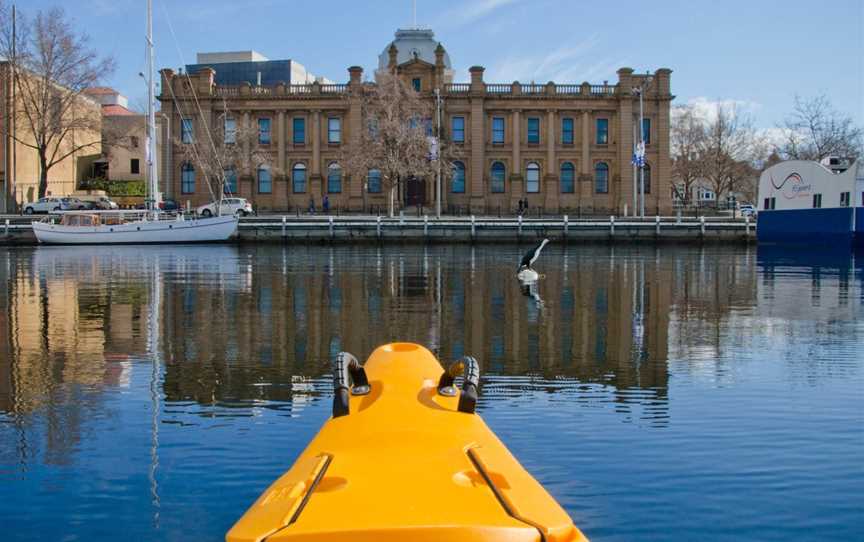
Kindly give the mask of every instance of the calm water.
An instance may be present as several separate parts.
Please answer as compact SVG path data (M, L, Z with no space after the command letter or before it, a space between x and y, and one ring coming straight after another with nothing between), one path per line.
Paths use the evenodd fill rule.
M337 248L316 247L44 248L0 251L0 411L0 521L4 540L218 540L266 486L286 470L330 413L329 357L343 348L365 358L376 345L393 340L421 341L449 360L467 352L478 356L485 372L479 412L529 470L550 490L594 542L662 540L864 540L864 256L781 257L742 248L681 248L563 247L549 246L537 266L546 274L536 292L523 293L512 276L523 247Z

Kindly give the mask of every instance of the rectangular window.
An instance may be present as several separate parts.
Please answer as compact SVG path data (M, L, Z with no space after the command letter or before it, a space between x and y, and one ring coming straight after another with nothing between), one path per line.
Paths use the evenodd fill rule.
M131 136L130 139L130 143L132 148L137 149L139 145L139 138L135 136Z
M813 197L813 208L821 208L822 206L822 194L814 194Z
M187 165L182 168L181 173L181 194L193 194L195 191L195 172L193 167Z
M422 82L420 78L415 78L412 80L412 84L413 88L416 92L420 92L422 88Z
M293 193L305 193L306 189L306 169L304 164L296 164L293 169L292 179L293 185Z
M305 144L305 118L298 118L293 118L293 143L296 145L301 145Z
M133 174L140 174L140 168L139 159L131 159L130 162L130 173Z
M381 178L381 172L378 170L370 170L368 174L367 183L367 192L371 194L376 194L381 193L382 189Z
M567 145L572 145L574 142L574 120L571 118L563 118L562 121L562 144Z
M265 145L269 145L271 142L271 119L267 118L258 118L258 136L259 144Z
M465 117L453 117L451 122L452 124L452 133L453 141L457 143L464 143L465 139Z
M501 117L494 117L492 124L492 140L493 144L503 145L505 141L505 119Z
M327 193L342 193L342 172L338 165L331 164L328 170L327 187Z
M540 118L527 118L527 140L528 144L540 144Z
M642 127L642 134L643 140L647 146L651 143L651 119L647 118L643 118Z
M328 118L328 143L333 144L339 144L341 141L341 118Z
M601 145L607 145L609 140L608 139L608 133L609 123L608 119L596 119L596 144Z
M272 180L270 170L263 167L258 169L258 192L262 194L268 194L272 193Z
M236 120L232 118L227 118L227 116L224 120L224 142L227 144L236 144Z
M850 193L851 192L842 192L840 195L840 206L843 207L850 207L851 202Z
M194 136L193 127L193 120L191 119L185 118L181 120L181 142L185 144L192 144Z
M772 198L765 198L763 204L763 209L766 210L774 210L776 205L776 198L770 197Z
M224 170L224 176L225 180L223 189L225 194L233 195L237 193L237 176L236 171L233 167L229 167Z

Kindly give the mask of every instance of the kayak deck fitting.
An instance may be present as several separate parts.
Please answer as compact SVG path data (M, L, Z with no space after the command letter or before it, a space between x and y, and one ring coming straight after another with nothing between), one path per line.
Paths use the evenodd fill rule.
M394 342L377 348L363 367L351 354L341 353L335 361L333 414L289 470L267 489L226 535L227 542L292 541L327 542L341 541L378 542L412 541L423 542L500 541L588 542L563 509L518 462L475 412L480 371L475 359L466 356L444 371L432 353L420 345ZM454 378L464 374L462 389L455 388Z

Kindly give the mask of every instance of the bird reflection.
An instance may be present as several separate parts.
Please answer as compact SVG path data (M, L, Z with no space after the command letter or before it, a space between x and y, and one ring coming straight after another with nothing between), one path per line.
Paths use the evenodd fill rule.
M523 295L533 300L537 308L541 309L541 314L544 307L544 302L539 293L538 279L530 280L525 280L519 279L520 289Z

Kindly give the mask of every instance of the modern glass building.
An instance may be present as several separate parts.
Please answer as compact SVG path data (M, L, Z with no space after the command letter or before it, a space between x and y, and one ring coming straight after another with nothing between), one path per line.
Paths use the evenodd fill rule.
M189 74L194 74L204 68L210 68L216 71L216 83L222 85L239 85L247 82L254 86L273 86L281 82L288 84L308 84L314 82L316 78L313 74L309 73L303 65L293 60L270 60L266 57L254 51L198 53L197 63L186 65L186 69Z

